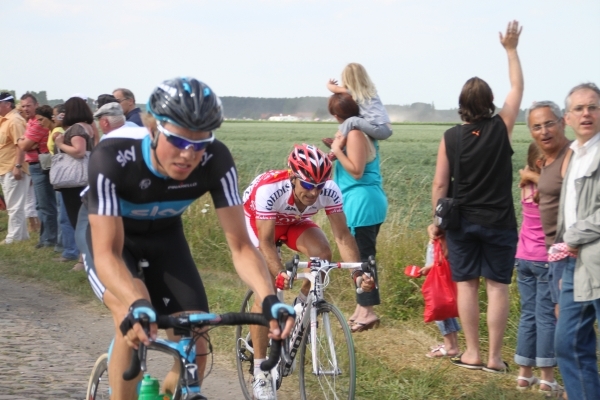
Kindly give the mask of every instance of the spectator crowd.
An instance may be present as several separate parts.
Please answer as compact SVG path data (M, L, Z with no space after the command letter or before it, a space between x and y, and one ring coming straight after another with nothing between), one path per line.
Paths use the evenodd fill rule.
M459 113L463 123L446 131L440 143L432 189L432 204L434 216L440 199L452 197L459 216L458 225L442 231L437 215L427 231L432 240L445 240L453 280L457 285L458 314L467 346L462 354L458 349L456 320L439 321L443 334L452 340L431 349L428 358L450 357L454 366L500 374L508 371L508 363L501 357L509 310L509 287L516 272L521 301L521 314L514 362L518 365L517 390L528 390L534 388L547 395L575 399L597 399L600 395L595 324L600 317L600 91L594 83L578 84L567 93L563 110L553 101L535 101L527 110L526 121L532 140L526 165L520 172L522 227L518 230L513 201L512 134L523 96L524 80L517 50L521 29L515 20L499 38L507 54L510 89L500 110L496 112L492 90L486 82L476 77L467 80L459 96ZM0 179L8 213L8 226L3 245L29 239L29 232L40 232L36 248L51 247L60 254L56 261L75 262L73 270L83 270L90 257L85 238L89 219L79 197L85 186L55 189L50 180L48 155L63 153L75 159L83 159L100 140L100 130L105 136L124 126L142 126L142 114L130 89L120 88L96 98L98 109L92 112L85 97L77 94L58 106L39 105L35 97L28 93L20 97L20 103L9 93L0 93ZM362 261L374 254L377 234L386 215L387 199L382 189L378 142L391 136L391 126L375 90L361 64L350 64L340 87L333 79L327 86L334 94L329 103L330 111L342 125L335 139L324 142L331 147L330 159L337 160L334 178L344 195L344 209ZM381 303L378 290L357 296L357 309L348 321L353 332L360 332L380 324L373 307ZM487 296L486 320L489 336L486 358L481 352L479 330L480 324L479 293L482 276ZM367 123L363 97L373 104L377 118ZM366 85L352 87L352 74L365 78ZM572 142L565 137L565 126L570 126L576 137ZM564 388L555 379L556 366L561 372ZM535 376L534 368L539 368L541 377Z

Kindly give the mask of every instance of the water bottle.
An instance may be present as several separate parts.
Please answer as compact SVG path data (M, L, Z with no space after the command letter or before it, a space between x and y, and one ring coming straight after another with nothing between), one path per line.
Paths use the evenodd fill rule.
M144 374L143 380L141 381L141 385L139 391L139 395L138 400L161 400L164 398L159 393L159 383L157 379L150 376L150 374Z
M434 262L434 246L432 241L430 241L427 246L426 252L425 265L425 266L429 266L433 264Z

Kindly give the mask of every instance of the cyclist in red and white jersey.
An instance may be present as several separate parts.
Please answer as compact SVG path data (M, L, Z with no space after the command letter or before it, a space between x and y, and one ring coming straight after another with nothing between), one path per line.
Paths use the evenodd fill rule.
M332 168L331 160L315 146L304 144L295 146L288 159L288 169L268 171L256 177L244 193L243 198L247 229L252 242L257 246L267 262L268 268L280 289L284 288L287 282L287 275L282 272L283 266L276 248L276 242L281 239L288 247L309 257L318 257L325 260L331 260L332 254L327 237L318 225L310 219L321 209L324 209L330 223L342 260L346 262L355 262L360 260L359 252L354 238L348 229L342 207L342 194L336 183L330 179ZM269 374L261 372L259 365L266 358L267 332L262 327L250 326L254 350L254 397L261 400L274 398ZM310 281L304 281L296 301L305 302L310 286ZM362 286L365 291L371 290L373 282L366 277ZM261 308L259 303L255 303L252 312L260 312Z

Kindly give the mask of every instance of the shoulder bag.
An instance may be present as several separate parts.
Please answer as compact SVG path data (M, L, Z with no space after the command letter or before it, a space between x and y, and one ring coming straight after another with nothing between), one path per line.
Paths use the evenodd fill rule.
M444 230L458 230L460 227L460 216L459 205L456 197L458 189L459 175L459 165L461 150L461 142L462 126L457 125L457 145L454 166L454 180L452 186L453 197L446 197L438 199L435 211L435 215L437 219L437 225Z
M52 158L52 164L50 170L50 183L57 189L69 188L86 186L88 183L88 166L90 154L87 150L83 158L75 158L61 151L58 147L56 147L57 153ZM87 134L87 129L84 127Z

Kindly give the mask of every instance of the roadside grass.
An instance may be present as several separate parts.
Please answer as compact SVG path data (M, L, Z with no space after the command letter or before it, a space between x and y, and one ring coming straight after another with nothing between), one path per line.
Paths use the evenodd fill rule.
M430 360L423 356L430 346L442 341L435 325L422 323L423 301L420 291L422 280L410 280L403 274L404 266L411 264L422 265L427 241L425 229L430 219L430 190L438 144L442 134L449 127L442 125L394 125L394 136L381 144L382 169L390 205L387 218L378 238L378 261L382 303L376 310L382 320L381 328L354 335L358 362L357 399L477 399L488 400L538 398L538 394L530 391L522 393L515 389L516 366L512 361L515 347L519 313L519 298L516 284L511 285L510 317L505 337L504 359L511 364L512 373L501 375L466 370L452 366L448 360ZM230 147L238 168L240 193L256 175L269 169L282 169L294 142L320 143L320 138L334 135L336 126L332 124L236 123L224 123L216 135ZM191 206L183 216L186 236L206 288L210 306L213 312L238 311L247 288L235 273L227 245L218 223L210 197L205 196ZM58 263L51 260L60 255L47 248L35 250L36 236L29 241L0 247L0 273L32 280L54 286L86 303L99 303L95 298L83 273L70 271L73 263ZM355 296L346 271L331 271L331 284L326 291L329 300L349 316L355 305ZM220 328L211 331L212 342L217 354L225 355L234 368L234 329ZM529 139L525 126L516 126L513 140L515 180L524 161ZM481 317L481 343L485 358L487 344L486 309L485 294L482 286L480 299ZM320 212L315 219L331 239L331 232L325 216ZM294 376L283 381L284 391L298 384ZM7 224L6 213L0 213L0 227ZM520 211L518 192L515 188L515 206ZM292 252L284 248L284 258L292 257ZM334 258L340 258L334 244Z

